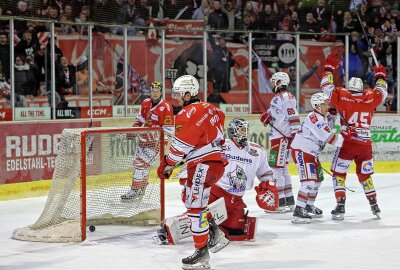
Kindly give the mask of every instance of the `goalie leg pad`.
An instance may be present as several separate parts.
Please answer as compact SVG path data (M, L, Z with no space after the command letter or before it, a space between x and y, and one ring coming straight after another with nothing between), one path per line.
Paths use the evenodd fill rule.
M183 214L165 219L162 225L167 231L167 244L175 244L179 241L188 237L192 236L191 227L191 221L187 214ZM225 206L225 202L223 198L220 198L208 206L205 211L210 212L216 224L218 225L227 220L227 211ZM154 237L158 235L154 234L153 238L156 244L164 244Z
M227 239L230 241L250 241L255 240L255 235L257 230L257 226L258 218L256 217L251 217L247 216L246 219L246 223L244 231L244 234L240 235L227 235Z

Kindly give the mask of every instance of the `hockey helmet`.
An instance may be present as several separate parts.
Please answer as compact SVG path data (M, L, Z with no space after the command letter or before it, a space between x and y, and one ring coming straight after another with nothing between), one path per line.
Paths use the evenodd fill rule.
M311 102L312 108L320 112L321 112L321 104L323 104L327 102L325 101L329 101L329 97L326 94L322 93L314 93L311 98Z
M245 119L238 117L236 117L229 122L228 126L227 131L229 138L236 142L236 143L242 147L246 147L249 135L249 124Z
M154 81L150 86L150 91L152 91L156 89L161 92L162 90L162 83L157 81Z
M199 90L199 83L195 77L191 75L183 75L174 81L173 88L173 98L183 98L188 91L191 95L191 97L192 97L197 95Z
M348 91L356 93L362 93L364 91L363 84L362 80L361 79L356 77L353 77L349 80L348 85Z
M284 72L278 72L274 74L273 74L270 80L270 83L274 83L274 86L272 90L274 93L278 93L282 88L286 89L288 86L290 82L290 79L288 74Z

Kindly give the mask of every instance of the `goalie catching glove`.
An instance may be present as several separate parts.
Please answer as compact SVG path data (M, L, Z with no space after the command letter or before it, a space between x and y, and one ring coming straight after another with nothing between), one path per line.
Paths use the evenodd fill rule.
M164 156L157 170L157 174L160 179L162 180L169 179L175 166L176 165L171 165L167 163L166 156Z
M277 211L277 210L279 206L279 198L277 189L274 182L266 181L262 181L255 189L257 193L256 197L256 201L259 207L265 210L272 211Z

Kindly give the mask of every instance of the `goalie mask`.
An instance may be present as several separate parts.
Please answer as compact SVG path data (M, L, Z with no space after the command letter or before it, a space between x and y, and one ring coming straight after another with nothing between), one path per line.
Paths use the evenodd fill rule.
M329 98L326 94L322 93L315 93L317 94L313 94L311 98L311 104L314 110L315 110L324 115L326 114L329 104ZM322 105L323 106L326 105L326 108L322 109Z
M249 135L249 125L248 123L245 119L238 117L230 121L228 125L227 131L229 138L235 142L237 144L242 147L246 147L248 139Z
M362 80L361 79L356 77L353 77L349 80L348 85L348 91L349 91L353 93L362 93L364 91L363 84Z
M270 80L271 85L273 93L278 93L283 90L286 90L290 82L290 79L288 74L284 72L278 72L274 74L273 74Z

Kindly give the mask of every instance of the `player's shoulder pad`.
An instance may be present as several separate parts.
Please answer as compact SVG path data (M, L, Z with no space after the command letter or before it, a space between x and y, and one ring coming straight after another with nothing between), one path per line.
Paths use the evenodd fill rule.
M308 117L313 124L316 124L319 120L318 114L314 112L310 112L308 115Z
M152 103L151 98L145 98L147 99L143 100L142 105L143 106L151 105L151 101Z

